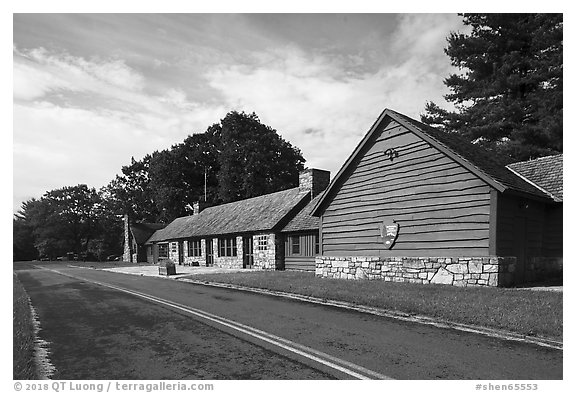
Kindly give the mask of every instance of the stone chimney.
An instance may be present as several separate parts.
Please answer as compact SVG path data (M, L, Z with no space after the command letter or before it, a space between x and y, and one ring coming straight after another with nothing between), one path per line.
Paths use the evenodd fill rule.
M193 215L197 215L207 207L208 207L208 203L203 201L195 201L193 204L192 208L193 212Z
M330 182L330 173L329 171L311 168L307 168L299 173L299 186L300 192L311 192L311 197L314 198L315 197L327 188Z
M132 237L130 231L130 220L128 214L125 214L123 219L124 223L124 240L123 261L126 262L132 262Z

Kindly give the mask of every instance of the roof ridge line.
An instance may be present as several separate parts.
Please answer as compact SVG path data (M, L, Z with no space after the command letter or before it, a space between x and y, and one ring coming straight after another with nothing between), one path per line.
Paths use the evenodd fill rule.
M512 163L507 165L508 168L508 165L513 165L517 164L526 163L539 160L551 158L552 157L563 156L563 153L558 153L560 154L555 154L536 158L527 160L515 162Z
M265 197L279 193L284 192L291 191L300 188L297 186L295 187L294 187L269 193L256 196L248 198L240 199L235 201L227 202L222 204L210 206L208 206L204 209L198 214L194 215L195 214L189 215L184 217L196 216L202 213L202 212L210 209L228 205L241 202L246 201L257 198Z

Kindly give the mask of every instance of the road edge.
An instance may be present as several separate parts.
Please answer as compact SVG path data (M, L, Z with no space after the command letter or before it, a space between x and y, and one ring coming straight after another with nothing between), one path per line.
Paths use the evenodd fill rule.
M563 342L551 339L524 335L504 330L453 322L426 316L406 313L379 308L359 305L347 302L285 292L259 288L249 287L231 284L197 280L184 277L170 277L174 280L193 284L223 288L250 292L272 296L287 298L300 301L346 309L364 313L397 319L405 321L431 325L442 328L453 329L511 341L516 341L534 344L558 350L563 350Z

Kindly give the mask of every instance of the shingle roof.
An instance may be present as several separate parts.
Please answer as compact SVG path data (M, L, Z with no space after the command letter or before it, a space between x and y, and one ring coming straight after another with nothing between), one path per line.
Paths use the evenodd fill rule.
M227 234L276 230L284 224L286 220L290 220L305 203L310 193L300 192L299 188L293 188L287 190L208 208L197 215L177 218L165 228L154 233L150 238L147 243L190 237L201 237Z
M531 182L548 193L557 201L563 201L563 154L549 156L527 161L519 162L508 165L507 168Z
M499 191L513 190L519 192L551 200L550 196L529 182L509 171L505 166L511 162L493 154L457 135L441 131L390 109L385 109L352 153L330 184L324 195L312 210L312 214L318 215L323 208L332 192L336 189L348 167L387 117L394 120L419 136L427 142L458 162L487 183Z
M135 239L137 244L144 244L151 236L154 232L163 228L166 227L166 224L156 223L140 223L134 222L136 223L130 223L130 228L133 235Z
M319 218L311 215L311 213L317 202L319 201L323 194L323 191L313 199L283 228L281 232L294 232L308 230L319 230Z

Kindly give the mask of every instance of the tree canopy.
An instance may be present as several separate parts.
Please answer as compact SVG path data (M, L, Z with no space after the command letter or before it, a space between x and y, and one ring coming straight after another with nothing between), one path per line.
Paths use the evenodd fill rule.
M55 257L64 255L68 252L83 253L92 252L101 258L121 252L122 233L123 227L121 217L126 214L136 221L157 222L171 222L174 218L190 214L192 203L205 199L210 204L218 204L261 195L297 186L299 171L303 169L304 160L299 149L287 142L272 128L261 123L256 114L230 112L218 123L211 125L205 132L193 134L169 149L148 154L140 160L132 159L110 183L98 191L85 185L66 187L46 192L40 199L32 199L23 203L20 211L13 219L14 259L29 259L41 256Z
M452 65L461 69L460 73L450 75L444 82L451 92L445 96L446 100L454 104L456 111L449 111L432 102L427 103L425 113L420 117L423 122L461 135L467 139L499 154L519 161L562 152L563 77L563 19L561 14L462 14L464 24L473 28L470 34L452 32L447 39L448 45L444 52L450 57Z
M21 210L14 216L14 246L19 255L13 257L24 257L32 255L53 257L71 252L79 254L97 251L94 247L97 239L105 230L104 221L109 218L107 211L102 209L102 199L95 189L82 184L81 185L65 187L46 192L40 199L33 199L23 203ZM36 249L34 254L30 249L31 245Z
M218 182L218 199L223 202L229 202L261 195L294 187L298 185L298 174L303 168L304 159L299 150L280 137L274 129L261 123L256 115L234 112L230 112L219 124L215 124L211 129L214 137L215 147L218 152L217 161L220 169L217 176Z
M256 114L230 112L218 123L212 125L203 133L194 134L169 149L147 155L142 161L132 161L130 165L122 167L122 173L107 186L107 191L115 201L117 213L127 212L139 220L167 222L190 213L190 207L195 201L204 200L211 204L225 203L298 186L298 174L305 162L300 150L281 138L277 131L261 123ZM206 178L206 196L204 188Z

